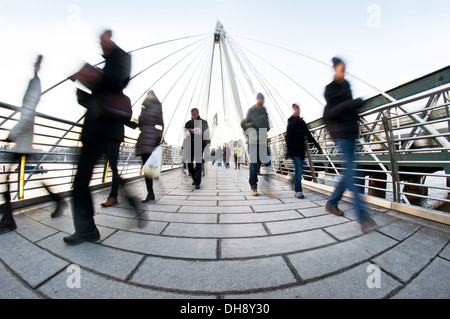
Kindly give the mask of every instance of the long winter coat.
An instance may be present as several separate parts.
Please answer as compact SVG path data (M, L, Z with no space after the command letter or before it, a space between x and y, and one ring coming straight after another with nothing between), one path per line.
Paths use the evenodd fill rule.
M305 153L306 149L305 140L307 140L311 143L314 143L318 149L321 149L319 145L313 137L310 132L306 124L302 118L293 116L289 118L286 133L287 155L289 157L301 157L303 160L305 157Z
M136 146L136 156L151 155L154 150L159 146L163 135L163 130L159 130L154 126L162 126L164 130L164 125L162 107L161 103L156 99L146 99L143 104L143 108L140 116L138 125L141 131L141 133L138 139Z
M35 117L35 109L41 98L41 87L40 80L36 75L30 82L24 97L22 106L20 111L21 113L20 121L16 125L10 132L8 139L11 141L17 143L13 151L19 154L29 154L34 152L33 145L33 141Z

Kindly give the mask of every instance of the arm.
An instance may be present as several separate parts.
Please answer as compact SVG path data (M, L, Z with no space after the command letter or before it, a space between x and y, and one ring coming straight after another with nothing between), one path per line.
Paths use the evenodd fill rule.
M252 114L251 113L251 109L250 109L247 114L246 118L241 122L241 126L244 131L245 131L250 128L254 127L254 125L251 118Z
M92 96L89 94L79 89L77 89L77 95L78 103L82 106L88 109L92 106L92 101L91 103Z
M341 114L353 109L357 109L361 107L363 102L360 98L355 100L349 100L339 104L331 108L327 107L325 108L324 117L329 120L334 120L338 118L340 114Z
M318 151L322 153L323 152L321 147L320 145L312 135L307 125L305 123L307 138L309 143L313 143L318 150Z

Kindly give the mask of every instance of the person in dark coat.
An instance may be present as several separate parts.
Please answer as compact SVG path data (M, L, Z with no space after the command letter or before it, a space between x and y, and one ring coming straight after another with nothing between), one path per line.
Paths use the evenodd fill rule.
M79 158L78 170L74 180L73 203L73 214L75 230L74 234L63 239L65 243L71 245L77 245L87 241L98 241L101 237L94 220L94 209L89 187L95 164L107 151L107 143L122 143L124 139L124 123L103 113L100 103L103 96L108 93L121 94L130 81L131 65L131 56L116 45L112 40L112 32L108 30L103 33L100 38L100 44L104 53L105 63L100 81L92 88L92 94L90 95L80 90L77 91L79 105L85 106L87 110L81 136L82 147Z
M227 169L231 166L230 165L231 149L227 143L225 143L223 147L223 161L226 169Z
M141 156L144 165L145 164L153 152L160 144L162 139L164 128L164 124L162 106L160 102L153 91L150 91L147 96L146 100L143 102L141 114L139 118L139 127L141 132L136 145L135 156ZM145 177L145 179L147 190L147 197L143 201L144 204L155 200L155 196L153 188L153 179Z
M299 199L304 199L302 184L302 177L303 165L305 157L306 148L305 141L315 144L316 148L320 150L320 146L311 134L304 120L300 116L300 106L297 104L293 104L294 113L288 120L286 135L287 152L287 156L293 160L295 168L294 186L295 188L295 197Z
M342 179L337 185L326 206L327 211L341 217L345 214L338 208L338 204L347 188L353 192L355 204L359 215L359 222L361 223L363 232L369 231L376 226L375 222L371 219L364 202L354 182L355 173L354 168L354 164L356 148L356 140L359 134L358 121L359 119L358 110L363 104L361 99L353 99L349 82L345 80L345 73L346 67L344 62L338 58L333 58L333 64L335 72L334 79L326 88L325 93L326 104L323 119L329 132L343 155L345 168Z
M208 122L200 117L198 108L191 109L191 115L192 119L185 124L185 130L186 138L184 144L184 149L185 159L188 164L189 173L190 173L193 180L193 185L195 185L195 189L200 189L202 177L203 154L206 147L210 142L210 136Z

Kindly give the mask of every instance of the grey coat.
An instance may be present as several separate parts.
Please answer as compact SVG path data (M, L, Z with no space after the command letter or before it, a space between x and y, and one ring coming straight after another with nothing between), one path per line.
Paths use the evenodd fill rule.
M36 75L30 82L27 90L25 94L20 112L21 112L20 120L10 132L8 139L16 144L13 152L20 154L30 154L34 152L33 145L34 128L35 118L35 109L41 98L41 87L40 80Z
M142 112L139 118L139 123L138 125L141 131L141 133L138 139L136 146L136 156L151 155L158 145L159 146L163 135L164 125L162 107L161 103L156 99L146 99L143 104ZM159 125L163 127L163 130L158 130L155 126Z

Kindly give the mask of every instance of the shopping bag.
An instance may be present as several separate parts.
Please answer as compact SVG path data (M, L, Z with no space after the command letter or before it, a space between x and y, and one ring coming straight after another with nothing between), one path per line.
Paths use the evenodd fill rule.
M154 179L158 179L160 177L163 155L163 148L159 145L153 152L145 164L143 169L144 175L148 178Z

